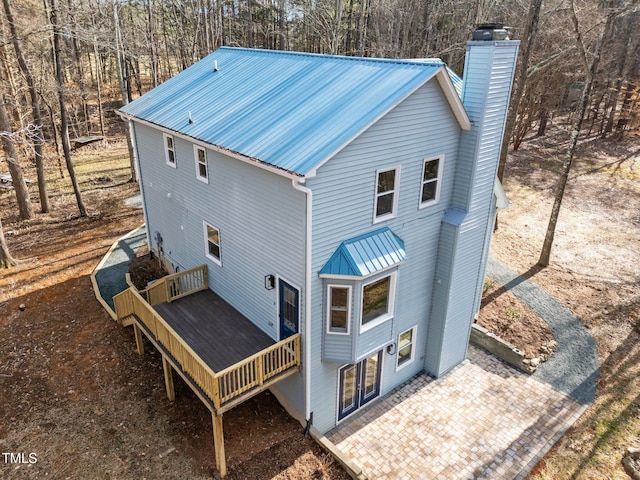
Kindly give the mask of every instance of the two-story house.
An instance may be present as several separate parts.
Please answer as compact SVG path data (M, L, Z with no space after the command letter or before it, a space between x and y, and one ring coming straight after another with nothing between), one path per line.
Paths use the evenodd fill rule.
M348 57L223 47L121 109L119 114L128 120L133 135L149 244L175 272L206 264L210 289L275 342L300 333L301 369L269 387L293 416L323 432L423 370L438 378L465 359L471 326L478 310L496 207L496 171L519 42L505 39L504 29L479 29L467 46L463 79L458 77L439 59L402 60Z

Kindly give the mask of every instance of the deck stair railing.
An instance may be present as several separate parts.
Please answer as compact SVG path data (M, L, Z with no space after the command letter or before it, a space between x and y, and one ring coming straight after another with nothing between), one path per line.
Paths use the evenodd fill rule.
M242 395L264 384L286 370L300 366L301 362L300 334L296 334L249 357L219 372L215 373L163 318L155 310L150 302L157 300L163 295L159 292L170 293L169 298L174 299L202 289L200 282L204 282L206 289L206 266L204 273L182 272L183 280L173 275L166 283L164 289L153 284L147 291L148 303L135 288L130 288L113 297L118 320L133 318L144 325L154 338L173 358L184 372L188 374L213 403L218 411L233 400L238 401Z
M188 295L208 288L207 268L205 264L190 269L165 276L146 288L146 296L149 302L152 306L161 303L169 302Z

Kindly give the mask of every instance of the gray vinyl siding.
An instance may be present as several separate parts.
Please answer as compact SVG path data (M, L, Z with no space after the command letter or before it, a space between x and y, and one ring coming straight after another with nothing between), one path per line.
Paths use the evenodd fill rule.
M440 283L433 289L433 307L428 335L428 352L425 362L425 370L436 376L441 376L464 359L471 327L479 302L486 265L488 245L495 214L493 190L511 86L511 81L517 55L517 42L469 42L466 59L463 101L473 125L470 131L461 132L459 155L459 167L456 174L453 204L466 214L458 217L458 222L444 223L439 243L437 279Z
M300 289L304 282L304 247L305 199L303 194L293 189L290 180L207 149L209 184L197 180L193 143L174 136L177 169L166 165L161 131L136 123L136 139L141 173L141 186L144 192L146 213L152 240L155 232L161 232L165 254L182 270L204 263L208 265L210 287L271 337L277 340L277 289L267 290L264 285L265 274L278 275ZM221 267L207 257L203 220L220 230ZM304 311L302 290L300 312Z
M307 186L313 190L312 337L314 341L312 352L312 408L315 426L323 433L335 425L338 393L338 368L347 362L333 362L328 358L346 351L345 339L326 334L325 303L326 283L332 281L319 278L317 273L342 241L388 225L404 242L408 259L397 268L395 312L393 319L359 335L361 282L353 282L354 319L350 329L354 345L351 355L358 359L397 340L400 333L418 324L413 363L396 372L396 354L383 353L381 396L423 369L427 329L441 218L451 200L460 128L436 81L430 81L390 112L318 170L317 177L310 179ZM376 170L400 166L398 213L396 218L380 223L373 223ZM424 159L444 155L444 165L439 203L419 210L422 168Z

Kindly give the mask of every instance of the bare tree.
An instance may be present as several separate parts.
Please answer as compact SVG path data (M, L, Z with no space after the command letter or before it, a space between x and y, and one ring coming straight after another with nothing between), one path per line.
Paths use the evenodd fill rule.
M53 28L53 36L56 77L58 85L58 98L60 107L61 129L62 145L67 168L70 177L81 217L87 217L87 212L75 173L71 157L68 127L68 120L64 95L64 75L61 56L60 37L62 34L58 20L58 12L55 0L51 0L51 4L50 21Z
M127 88L128 82L126 82L123 73L121 53L123 49L122 46L120 28L120 23L118 13L118 7L117 3L114 3L114 15L115 33L116 53L116 66L118 77L118 81L121 92L123 105L127 105L129 102L129 96L127 92ZM137 172L135 166L135 157L132 139L128 129L126 135L127 140L130 164L131 178L133 182L137 181Z
M563 165L562 172L557 189L541 253L537 264L542 267L549 266L550 257L560 210L566 186L574 158L578 140L600 60L603 46L611 31L614 19L620 13L619 9L610 8L606 16L605 23L601 31L590 64L588 60L588 53L584 42L583 35L576 13L574 0L571 0L569 14L574 28L573 33L575 37L576 46L583 66L586 79L582 92L580 102L575 117L570 137L569 145Z
M509 144L516 122L516 117L526 84L529 61L532 52L537 33L542 0L531 0L526 27L523 36L524 40L524 44L520 50L519 58L516 68L515 83L515 87L511 97L505 127L497 175L500 181L502 181L506 164Z
M12 130L10 121L6 110L4 97L0 96L0 133L2 144L15 192L19 210L20 218L24 220L30 219L34 214L32 205L30 200L29 193L22 171L14 145L14 134Z
M4 235L2 222L0 217L0 268L8 268L17 264L17 260L13 258L10 252Z
M9 25L11 35L11 39L18 62L18 64L27 84L30 97L33 122L37 129L41 131L42 125L42 121L40 111L38 94L36 90L35 82L22 52L9 0L3 0L3 6ZM45 213L49 212L50 208L44 171L44 162L42 144L42 133L38 130L32 138L34 148L37 179L38 183L41 211Z

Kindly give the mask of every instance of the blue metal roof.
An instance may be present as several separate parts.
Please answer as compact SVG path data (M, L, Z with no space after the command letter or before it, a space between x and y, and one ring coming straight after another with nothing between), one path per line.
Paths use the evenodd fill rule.
M437 73L446 71L442 62L436 59L427 61L379 59L222 47L203 59L119 110L126 116L137 118L221 148L299 175L304 175L314 170L409 94ZM218 69L214 72L214 60Z
M358 276L363 277L393 266L404 261L406 257L404 242L387 227L383 228L342 242L320 271L319 275L342 276Z

